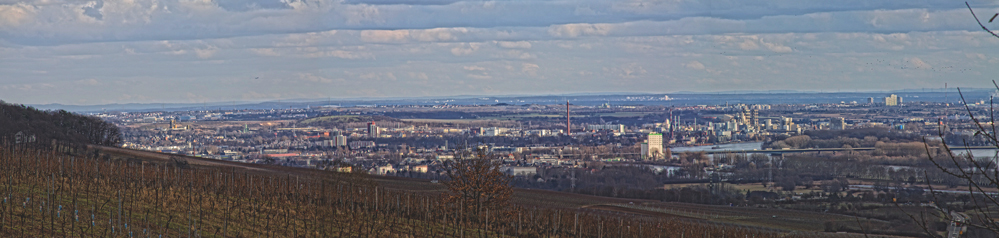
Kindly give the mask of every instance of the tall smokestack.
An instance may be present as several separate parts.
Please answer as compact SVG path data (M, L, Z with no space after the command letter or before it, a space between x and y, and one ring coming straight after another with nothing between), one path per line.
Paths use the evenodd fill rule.
M569 102L567 99L566 103L566 107L567 111L566 116L567 114L567 135L570 135L571 137L571 124L569 106Z
M673 139L674 139L674 128L678 125L677 118L673 116L672 107L669 110L669 117L670 119L668 123L669 123L669 138L666 140L667 142Z

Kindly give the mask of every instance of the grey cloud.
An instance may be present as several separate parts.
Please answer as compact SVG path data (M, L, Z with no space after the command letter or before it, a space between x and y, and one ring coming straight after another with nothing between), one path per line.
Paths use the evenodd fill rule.
M242 12L255 10L268 9L289 9L291 8L288 4L283 1L279 0L213 0L220 7L228 11L235 12Z
M857 1L835 2L787 1L628 1L442 1L425 4L372 0L364 2L306 1L203 2L156 1L135 0L133 6L118 2L60 1L48 0L44 3L30 1L1 7L26 12L4 26L4 15L0 14L0 95L19 103L84 102L165 102L189 100L176 95L201 95L198 100L219 101L245 97L285 98L304 95L312 97L403 96L439 96L454 93L466 94L557 93L579 91L605 91L779 89L806 89L817 86L826 89L896 89L901 86L930 87L938 78L956 78L951 85L971 85L988 79L999 59L999 42L977 28L961 4L939 1ZM971 4L994 12L994 2L975 2ZM390 84L369 84L362 79L392 80ZM45 93L18 91L24 89L44 89ZM847 77L854 83L836 83Z
M102 20L103 19L103 15L100 11L100 10L104 5L104 1L102 0L97 0L93 6L86 6L82 8L84 10L83 14L90 16L98 20Z
M446 5L454 3L461 1L462 0L348 0L344 3L351 4L359 4L382 5Z
M159 2L153 5L144 0L135 0L140 7L107 9L110 3L87 6L88 2L69 1L64 4L53 4L47 1L32 1L20 3L34 6L37 13L17 27L0 31L0 37L19 44L44 45L104 41L203 39L336 30L384 30L450 28L530 28L572 24L621 24L629 22L676 22L668 28L649 28L646 34L712 34L730 32L759 33L845 31L906 32L913 30L973 29L957 18L941 18L927 24L892 23L894 27L873 27L863 21L863 13L875 13L911 9L935 14L939 12L957 11L965 15L963 5L950 1L880 1L858 0L839 1L761 0L695 1L626 0L614 1L467 1L433 0L429 1L375 0L340 2L336 0L254 0L250 1L222 0L196 6L189 2ZM65 7L83 8L88 16L108 21L102 24L78 23ZM996 7L998 3L979 1L972 3L977 7ZM829 14L835 18L827 20L808 18ZM602 29L593 29L579 34L601 33ZM491 40L515 40L531 38L504 38ZM600 10L582 13L578 9ZM563 35L573 36L578 34L570 31ZM738 26L739 22L747 22L748 26Z

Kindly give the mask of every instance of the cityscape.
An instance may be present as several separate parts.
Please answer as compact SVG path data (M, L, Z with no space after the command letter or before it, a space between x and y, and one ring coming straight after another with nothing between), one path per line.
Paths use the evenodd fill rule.
M853 214L849 209L827 207L830 201L845 199L846 204L884 203L886 199L912 201L925 199L925 189L934 189L915 182L943 173L918 157L942 156L941 146L946 140L953 155L993 161L997 151L988 140L975 135L991 112L989 101L999 90L973 90L955 96L961 101L920 101L885 92L883 97L824 103L794 103L808 96L773 92L770 96L789 103L758 104L661 105L677 96L590 95L607 101L601 104L573 105L574 97L550 96L566 100L559 104L510 104L521 100L516 97L491 99L493 104L470 103L452 104L461 100L443 99L441 104L404 104L404 99L393 104L345 106L318 102L299 102L305 106L267 109L236 109L260 104L228 105L231 109L216 109L105 111L87 113L121 127L123 148L201 159L406 178L435 182L449 179L449 163L476 156L488 155L515 187L583 194L705 204L792 209L798 204L815 204L834 214ZM934 193L964 194L968 191L949 185L935 189ZM882 233L916 235L883 223ZM815 171L807 171L815 160L835 161ZM647 193L656 190L681 194L676 199ZM929 92L920 96L933 99L947 92ZM827 221L823 230L851 229L848 225L830 228ZM956 184L960 181L940 180L940 184ZM689 201L691 195L709 196ZM611 103L607 98L625 98ZM876 206L871 211L888 208Z
M124 147L145 150L251 163L261 163L263 155L284 160L287 165L315 167L319 161L382 158L395 153L419 162L451 158L456 151L482 147L490 152L518 153L517 161L537 161L545 165L577 164L573 160L569 155L551 152L582 146L589 147L613 146L621 153L598 155L603 160L653 161L666 159L666 148L763 141L779 136L792 136L815 130L842 130L854 128L892 128L904 131L906 125L922 136L937 136L936 127L947 121L957 128L970 129L970 118L956 106L945 103L916 102L905 104L902 97L892 94L882 98L869 97L865 102L810 104L755 104L675 106L637 106L511 105L504 103L492 105L404 105L341 107L337 106L316 106L296 109L218 110L128 112L105 112L92 114L125 128ZM982 101L968 106L978 110ZM571 132L574 116L577 130ZM785 148L754 148L759 150Z
M999 1L742 0L738 1L672 0L126 0L0 0L0 237L211 237L562 238L566 237L715 238L964 238L999 237L999 130L996 126L999 91Z

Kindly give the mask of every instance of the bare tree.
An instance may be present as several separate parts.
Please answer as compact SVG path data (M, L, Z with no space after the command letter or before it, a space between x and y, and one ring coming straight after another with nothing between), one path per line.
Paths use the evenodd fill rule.
M458 159L447 164L447 175L449 179L443 183L451 191L445 198L446 202L460 204L474 213L485 211L499 211L508 206L513 190L510 184L510 177L500 170L500 164L492 160L480 150L475 158Z
M933 214L909 214L928 233L932 233L927 227L928 219L935 219L950 222L948 233L964 233L960 226L965 225L988 230L995 234L999 234L999 221L996 220L999 207L999 202L996 189L999 189L999 169L995 163L999 157L984 159L975 156L969 151L952 150L945 138L946 131L945 127L941 125L939 132L942 141L941 145L945 153L940 154L932 153L928 143L926 149L929 160L941 171L960 180L963 185L963 189L970 197L971 209L958 211L941 203L933 189L932 184L933 179L925 171L926 181L934 200L938 205L933 207L937 212ZM970 117L974 126L974 135L985 138L990 147L999 149L999 137L997 137L996 118L992 100L990 100L989 114L987 119L978 117L968 105L959 87L958 91L967 113ZM993 84L999 91L999 86L993 80ZM968 218L972 218L970 222L965 222ZM962 141L963 144L968 145L967 141Z
M969 2L965 2L965 3L972 15L975 19L976 21L983 30L989 33L995 37L999 38L999 35L998 35L986 27L977 16L974 12L973 10L968 3ZM991 21L995 19L995 16L993 16L993 18L988 22L993 22Z
M941 123L938 133L941 139L942 153L937 153L932 149L928 140L924 139L926 152L931 163L946 175L957 179L969 197L970 206L950 206L940 199L937 192L933 190L932 184L937 181L941 184L945 180L951 178L932 178L929 172L924 171L925 181L932 197L934 202L932 212L907 213L928 235L935 236L939 234L936 230L931 228L932 222L946 222L948 226L945 232L947 237L959 237L965 235L966 226L982 229L990 232L984 236L994 236L999 235L999 202L997 190L999 186L999 168L996 163L999 159L999 155L988 158L975 157L970 150L963 151L953 149L948 145L958 143L968 146L970 141L947 141L946 133L950 130L947 126ZM988 147L999 150L999 137L997 137L996 119L994 102L990 97L986 118L976 115L968 104L962 91L957 88L966 112L971 119L973 125L974 137L984 138ZM969 4L965 2L970 13L982 29L998 39L999 35L987 28L977 16ZM993 85L999 92L999 85L993 80Z

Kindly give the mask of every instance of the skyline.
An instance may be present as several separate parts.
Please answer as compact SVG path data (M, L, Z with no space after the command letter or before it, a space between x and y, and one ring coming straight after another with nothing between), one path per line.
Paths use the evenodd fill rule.
M0 93L5 101L28 104L93 105L119 103L185 103L337 98L446 97L465 95L540 95L615 92L649 93L687 91L702 92L744 90L856 91L861 90L887 91L916 88L966 87L985 88L999 58L999 41L980 29L963 3L946 1L885 2L734 1L730 2L664 1L416 1L396 0L337 1L46 1L0 1ZM999 11L999 3L975 1L969 2L980 17Z
M589 93L550 95L467 95L444 97L416 97L314 98L249 101L224 101L189 103L139 103L80 105L54 104L26 104L41 110L63 110L88 113L112 111L133 112L209 110L243 110L300 109L324 107L363 108L377 107L416 106L420 107L448 105L454 106L497 105L554 105L561 108L566 100L577 106L658 106L681 107L701 105L709 106L730 105L823 105L827 104L864 105L870 100L881 102L890 95L896 95L910 103L920 104L949 102L961 105L961 98L956 89L952 89L945 92L941 89L912 89L895 91L833 92L801 91L756 91L710 92L638 93ZM980 103L997 94L997 90L986 88L962 88L964 98L970 103ZM664 100L663 94L670 99Z

